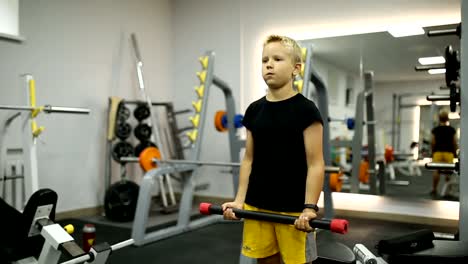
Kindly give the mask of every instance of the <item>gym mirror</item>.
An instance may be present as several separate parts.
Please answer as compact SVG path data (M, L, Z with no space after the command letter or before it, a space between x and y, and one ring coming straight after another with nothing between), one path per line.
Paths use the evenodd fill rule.
M438 195L431 195L433 176L433 172L425 169L424 163L430 161L431 129L438 124L438 112L443 109L449 110L449 102L432 103L426 100L426 96L432 94L448 94L449 90L442 89L446 86L444 70L416 71L415 66L422 66L421 58L441 56L444 60L446 47L450 44L455 51L460 51L460 38L454 34L428 37L428 31L454 29L459 25L442 25L424 28L424 34L402 37L394 37L388 32L382 32L318 39L305 40L300 43L312 45L312 64L326 84L329 92L329 111L332 118L343 119L352 117L356 110L355 98L359 91L363 90L362 74L366 71L374 71L374 94L375 136L377 157L384 158L385 146L392 146L396 155L390 166L386 166L386 184L385 195L421 199L458 200L457 175L452 175L448 183L442 175L438 187ZM343 164L350 168L351 150L333 148L332 160L338 164ZM344 125L334 126L331 122L331 139L351 140L355 131L347 131ZM459 132L459 117L457 113L450 113L450 124ZM359 193L369 193L367 184L361 184ZM363 146L367 144L367 130L365 125ZM445 67L443 60L434 66ZM341 191L348 192L344 187ZM343 187L347 186L345 181Z

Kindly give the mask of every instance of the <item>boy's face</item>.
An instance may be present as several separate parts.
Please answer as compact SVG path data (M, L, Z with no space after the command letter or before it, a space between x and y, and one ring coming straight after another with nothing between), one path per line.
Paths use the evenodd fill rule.
M293 62L292 53L290 49L289 49L279 42L271 42L266 45L263 50L262 57L262 75L265 82L270 89L278 89L283 87L289 83L300 70L301 63L296 64Z

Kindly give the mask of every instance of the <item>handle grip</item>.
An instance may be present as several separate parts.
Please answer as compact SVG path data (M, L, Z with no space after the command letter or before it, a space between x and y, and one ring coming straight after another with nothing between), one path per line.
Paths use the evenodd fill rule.
M232 208L233 212L235 213L237 217L251 219L273 222L278 223L289 224L293 225L297 217L270 213L251 211ZM309 221L311 227L329 230L333 232L342 234L346 234L348 230L348 221L344 219L313 219ZM223 213L222 207L218 205L213 205L209 203L201 203L199 207L200 213L205 215L216 214L222 215Z

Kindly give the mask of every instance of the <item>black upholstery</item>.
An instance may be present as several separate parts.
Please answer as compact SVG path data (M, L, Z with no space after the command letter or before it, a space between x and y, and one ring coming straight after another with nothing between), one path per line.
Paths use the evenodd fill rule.
M0 222L2 230L0 238L0 264L7 263L16 260L31 256L38 257L40 253L44 240L42 236L28 237L29 231L33 222L36 211L36 209L40 206L52 204L53 206L48 219L55 220L55 214L58 197L54 191L49 189L42 189L35 192L29 199L22 213L17 210L5 202L4 200L0 199Z

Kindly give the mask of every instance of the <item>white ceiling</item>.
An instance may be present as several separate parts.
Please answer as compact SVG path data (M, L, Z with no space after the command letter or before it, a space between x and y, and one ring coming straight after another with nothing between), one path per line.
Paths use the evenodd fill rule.
M375 81L382 82L396 81L435 80L445 79L445 74L431 75L426 72L418 72L414 70L415 66L419 65L418 58L422 57L439 56L444 56L446 46L451 45L457 52L460 48L460 41L457 35L453 35L430 37L423 35L411 36L399 38L395 38L387 32L379 32L374 33L346 36L309 40L304 43L313 43L313 55L320 60L327 62L352 73L359 75L361 70L360 64L362 56L362 71L373 70ZM430 30L439 29L455 28L457 24L432 27L428 27L424 28L426 33Z

